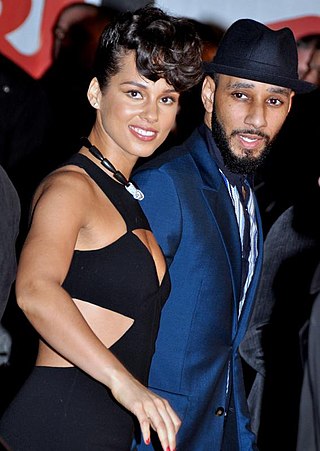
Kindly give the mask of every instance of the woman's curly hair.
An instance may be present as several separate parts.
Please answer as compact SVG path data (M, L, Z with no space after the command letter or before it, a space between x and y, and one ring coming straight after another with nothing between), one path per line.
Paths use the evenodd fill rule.
M114 22L106 26L100 38L95 60L94 73L102 90L107 86L111 76L115 75L121 68L121 62L124 55L133 50L136 54L136 63L138 71L141 75L153 81L163 78L179 93L190 89L202 79L203 75L201 54L202 50L201 40L197 33L191 20L170 16L158 8L148 5L133 12L121 13Z

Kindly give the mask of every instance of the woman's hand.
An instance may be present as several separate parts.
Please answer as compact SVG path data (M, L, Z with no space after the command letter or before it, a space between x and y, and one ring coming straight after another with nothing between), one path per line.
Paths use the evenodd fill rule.
M156 431L164 451L174 451L176 448L176 435L181 425L181 421L166 399L160 397L145 387L135 379L128 373L126 374L118 374L111 390L114 396L122 405L136 416L139 422L144 442L148 445L150 442L150 426Z

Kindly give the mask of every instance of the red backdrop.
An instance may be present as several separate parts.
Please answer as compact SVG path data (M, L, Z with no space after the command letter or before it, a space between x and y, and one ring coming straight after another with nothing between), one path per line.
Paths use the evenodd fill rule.
M20 66L35 78L39 78L49 66L51 62L51 55L53 26L61 10L66 6L73 3L85 2L90 3L90 0L0 0L0 51ZM308 16L276 22L269 24L272 28L279 28L286 25L291 27L296 37L309 32L320 33L320 15L315 16ZM95 3L101 4L103 1L95 0Z
M292 30L296 40L297 40L307 35L320 34L320 15L313 15L311 16L301 16L296 18L281 20L276 22L268 23L269 27L275 30L285 27L289 27Z
M2 0L0 2L1 13L0 18L0 52L1 52L15 62L35 78L39 78L48 67L51 62L52 34L53 26L61 9L70 4L74 3L85 2L82 0Z

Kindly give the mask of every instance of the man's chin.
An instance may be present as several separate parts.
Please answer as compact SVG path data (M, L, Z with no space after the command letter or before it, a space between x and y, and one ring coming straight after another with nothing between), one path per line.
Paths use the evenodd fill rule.
M261 165L264 160L265 159L260 157L258 158L253 158L244 157L240 158L235 158L231 160L225 162L226 166L228 167L231 172L242 174L249 174L255 172L256 169L261 166Z
M256 148L252 149L243 147L241 147L237 153L234 152L235 157L239 159L240 160L244 158L248 160L254 160L252 161L258 160L262 157L265 152L266 149L265 145L264 147Z

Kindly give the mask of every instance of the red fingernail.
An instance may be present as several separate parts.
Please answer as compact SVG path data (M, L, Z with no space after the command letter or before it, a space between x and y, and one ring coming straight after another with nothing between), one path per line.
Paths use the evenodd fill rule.
M170 447L168 446L166 449L166 451L171 451Z
M148 445L150 444L150 438L148 438L145 440L145 444Z

